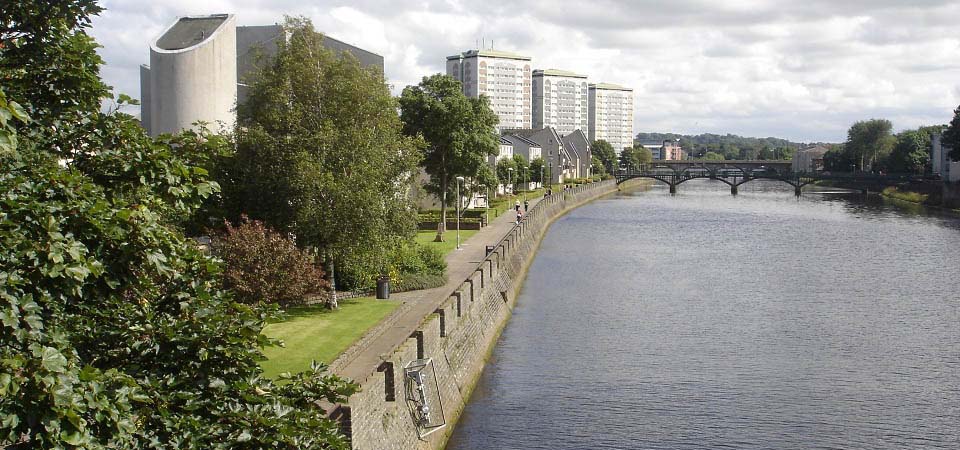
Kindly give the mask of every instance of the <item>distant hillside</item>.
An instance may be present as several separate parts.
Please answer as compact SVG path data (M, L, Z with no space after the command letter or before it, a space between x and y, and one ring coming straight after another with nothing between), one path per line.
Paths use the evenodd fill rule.
M687 154L694 158L701 157L709 151L723 155L725 159L790 159L798 148L806 147L808 144L788 141L789 140L772 137L761 138L745 137L730 134L724 135L713 134L683 135L672 133L637 133L636 140L641 142L679 139L681 145Z

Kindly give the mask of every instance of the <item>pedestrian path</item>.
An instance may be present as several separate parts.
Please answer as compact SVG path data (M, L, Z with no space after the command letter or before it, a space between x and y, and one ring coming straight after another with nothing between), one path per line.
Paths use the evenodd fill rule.
M390 316L369 332L370 335L358 341L331 364L331 370L342 377L361 382L380 364L382 355L392 352L398 343L409 337L429 314L433 313L476 269L486 256L485 250L487 245L496 245L516 224L516 214L508 210L461 244L461 248L450 252L446 257L448 280L444 286L436 288L390 295L392 300L399 300L404 303ZM540 197L529 198L529 209L539 202Z

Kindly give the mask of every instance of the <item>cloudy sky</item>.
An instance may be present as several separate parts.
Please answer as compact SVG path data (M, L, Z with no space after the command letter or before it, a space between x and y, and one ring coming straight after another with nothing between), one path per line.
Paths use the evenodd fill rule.
M960 101L960 0L659 0L509 0L152 0L104 0L105 11L94 23L93 34L105 48L100 51L106 62L102 75L117 91L139 96L138 66L149 61L149 43L179 15L234 13L240 26L279 23L284 14L309 16L319 31L384 56L386 74L396 94L425 75L443 71L446 56L476 47L481 38L488 47L531 55L535 68L568 69L586 74L593 80L632 86L635 93L635 128L636 132L729 133L751 136L776 136L801 141L842 142L852 121L886 117L899 129L948 122Z

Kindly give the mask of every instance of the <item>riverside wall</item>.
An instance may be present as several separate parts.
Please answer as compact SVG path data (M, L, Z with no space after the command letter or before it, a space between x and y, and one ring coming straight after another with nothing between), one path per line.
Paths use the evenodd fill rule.
M377 367L371 367L365 379L357 379L362 389L349 398L347 404L338 409L336 415L355 450L378 450L443 449L484 367L485 363L510 315L527 267L534 255L541 239L551 222L568 210L601 196L617 190L616 182L609 180L579 186L566 191L559 191L537 203L518 226L514 227L495 247L470 276L461 283L409 337L397 343L391 355L385 356ZM414 406L406 400L406 382L403 369L411 360L432 358L446 426L421 439L415 422ZM432 411L437 412L439 405L432 405Z

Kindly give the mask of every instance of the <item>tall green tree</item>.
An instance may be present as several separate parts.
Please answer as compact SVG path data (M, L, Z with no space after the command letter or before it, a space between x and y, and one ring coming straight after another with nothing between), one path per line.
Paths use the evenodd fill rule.
M618 161L618 156L610 143L602 139L594 141L591 145L591 154L599 158L607 173L613 173L616 169Z
M514 154L513 157L514 164L516 168L515 180L519 183L524 183L530 181L530 168L526 160L522 155L518 154ZM523 187L526 189L526 186Z
M896 137L896 143L893 149L889 155L884 165L888 171L896 173L903 173L922 174L930 161L930 153L931 139L929 134L922 131L923 130L910 130L899 133Z
M508 185L516 185L518 179L517 176L517 163L511 158L505 158L497 161L496 168L496 174L498 179L505 187Z
M948 127L943 131L942 144L951 148L951 149L948 155L953 161L960 161L960 105L954 111L954 115Z
M447 208L451 201L456 176L475 177L490 155L498 154L500 144L494 128L499 120L490 107L487 97L469 98L463 94L460 82L448 75L437 74L424 78L419 85L405 87L399 100L404 132L411 136L421 136L427 143L422 165L431 180L425 188L441 200L441 219L436 240L442 241Z
M537 157L530 161L529 170L532 182L543 183L542 175L545 167L544 165L544 161L542 157Z
M591 158L591 170L594 175L598 175L602 177L607 174L606 169L602 161L595 154Z
M415 207L407 197L420 157L421 140L403 135L397 105L379 69L362 67L356 59L348 54L336 55L322 45L323 36L315 31L309 19L288 18L284 27L289 39L279 41L277 54L253 83L245 103L239 105L234 164L224 185L225 205L234 221L244 214L267 223L275 229L294 233L301 245L315 247L331 266L329 271L334 278L338 266L347 288L364 284L386 268L384 256L398 238L411 239L415 231Z
M848 157L858 163L859 170L864 170L868 166L875 168L891 151L896 142L895 137L891 134L892 124L889 120L881 119L873 119L854 123L848 131L848 137L843 150L848 153Z
M639 144L634 147L637 160L638 164L648 164L652 162L653 158L652 152L647 148Z

